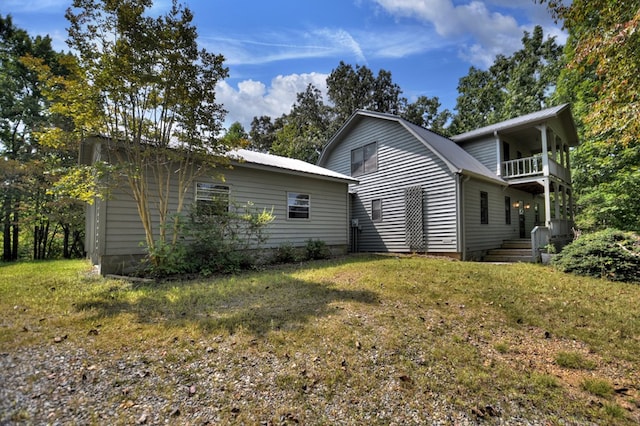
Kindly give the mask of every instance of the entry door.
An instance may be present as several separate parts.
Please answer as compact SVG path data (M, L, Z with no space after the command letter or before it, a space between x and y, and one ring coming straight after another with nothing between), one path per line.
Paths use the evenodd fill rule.
M525 214L525 210L524 206L523 201L519 201L519 233L520 238L526 238L526 233Z

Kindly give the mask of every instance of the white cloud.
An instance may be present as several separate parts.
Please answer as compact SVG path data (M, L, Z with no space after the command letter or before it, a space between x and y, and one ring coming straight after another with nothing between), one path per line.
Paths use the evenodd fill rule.
M441 38L451 41L457 41L462 58L477 66L487 66L492 64L497 54L510 54L521 47L521 39L525 30L532 31L534 24L520 24L514 16L490 10L486 2L474 0L464 4L455 5L452 0L373 0L390 14L399 18L408 18L431 24ZM547 24L544 29L546 35L558 35L558 43L563 43L566 38L558 28L553 26L548 19L544 22L536 21L532 22ZM537 4L537 8L525 8L525 13L540 18L543 7ZM517 2L506 3L502 0L493 0L492 3L499 3L505 8L512 8L519 7Z
M208 50L222 53L225 58L225 64L230 66L271 64L280 61L310 59L335 58L366 65L369 58L401 58L441 48L449 42L436 39L437 35L423 27L403 25L405 26L373 32L359 30L349 31L338 28L320 28L306 31L271 34L255 34L238 38L234 37L213 35L202 35L200 41Z
M366 63L366 58L358 42L354 39L350 33L342 29L335 30L326 28L315 31L314 34L318 36L322 39L330 41L330 45L339 50L345 50L351 53L355 57L358 62Z
M225 57L225 63L229 65L256 65L288 60L335 57L340 56L352 57L361 62L365 60L364 54L357 40L345 29L321 28L308 31L282 31L275 33L263 33L240 36L207 34L200 37L201 43L210 50L221 52Z
M217 101L223 104L228 113L225 122L227 126L234 122L240 122L247 132L249 130L253 117L265 115L275 118L290 112L292 106L295 102L297 93L304 91L308 84L312 84L326 95L326 74L316 73L305 73L302 74L279 75L273 79L268 87L262 82L251 80L240 81L235 88L226 81L220 82L216 89Z

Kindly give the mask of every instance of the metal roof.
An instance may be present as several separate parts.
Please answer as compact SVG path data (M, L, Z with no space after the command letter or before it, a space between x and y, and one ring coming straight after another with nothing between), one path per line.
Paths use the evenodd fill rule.
M319 164L322 164L327 155L348 131L352 127L363 118L368 117L388 120L397 122L407 130L446 164L452 173L459 173L473 176L500 184L507 185L505 181L499 177L485 166L478 160L463 149L450 139L410 122L396 115L362 110L358 110L352 115L342 127L333 137L328 144L320 157Z
M553 118L558 118L562 120L566 120L566 125L567 123L574 132L569 143L573 145L573 142L577 143L577 135L575 129L575 124L572 117L569 104L563 104L557 106L545 109L504 121L480 128L451 137L452 140L458 142L464 141L506 130L513 130L524 127L530 127L538 123L542 123Z
M229 151L229 157L233 160L240 160L235 164L238 166L253 167L267 169L274 169L283 173L310 175L328 180L334 180L343 181L349 183L357 183L358 180L346 175L297 159L290 158L242 149Z

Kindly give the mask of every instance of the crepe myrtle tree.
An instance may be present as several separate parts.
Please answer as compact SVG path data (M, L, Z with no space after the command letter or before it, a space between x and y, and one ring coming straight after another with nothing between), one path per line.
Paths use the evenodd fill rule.
M64 112L74 119L74 137L65 136L59 129L51 129L50 139L57 140L64 138L79 140L87 136L98 134L104 137L110 155L136 204L138 213L145 232L146 243L152 263L160 258L153 255L159 250L171 250L179 242L180 216L185 207L185 195L197 177L228 164L227 152L234 147L234 140L216 138L222 127L225 112L221 104L216 103L215 88L218 82L228 76L228 69L223 66L224 56L197 49L197 30L192 23L193 15L189 8L173 1L169 10L161 16L151 16L152 0L74 0L66 15L70 25L67 43L77 54L77 64L71 77L48 82L52 97L57 98L57 113ZM177 195L177 203L169 204L172 191Z

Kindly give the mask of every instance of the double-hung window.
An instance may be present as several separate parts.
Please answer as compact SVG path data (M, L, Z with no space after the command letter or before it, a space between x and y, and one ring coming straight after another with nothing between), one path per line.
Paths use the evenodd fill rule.
M310 219L310 195L301 193L287 192L287 215L288 219Z
M197 213L201 215L218 215L226 213L229 211L229 186L217 184L201 182L196 182L195 200Z
M382 220L382 200L380 199L374 199L371 203L371 218L373 222L381 222Z
M351 151L351 176L357 176L377 171L378 167L377 152L377 142L374 142L355 149Z
M488 224L489 222L489 212L488 193L483 191L481 191L480 196L480 214L481 224Z

